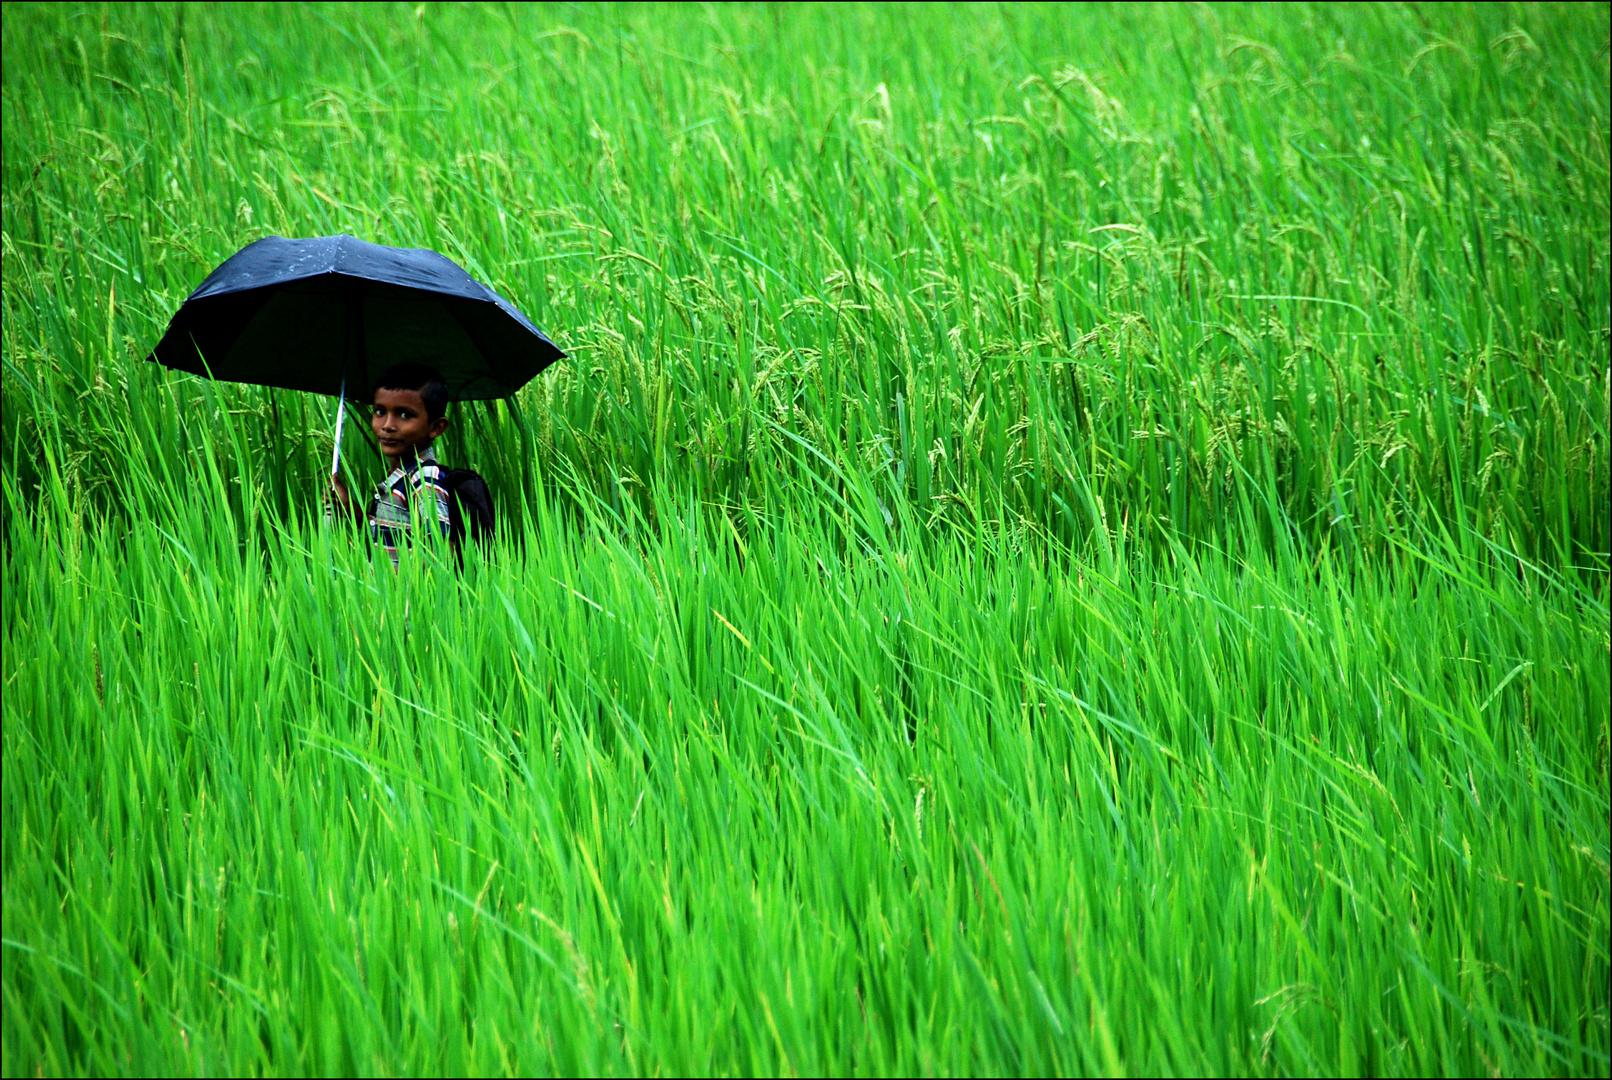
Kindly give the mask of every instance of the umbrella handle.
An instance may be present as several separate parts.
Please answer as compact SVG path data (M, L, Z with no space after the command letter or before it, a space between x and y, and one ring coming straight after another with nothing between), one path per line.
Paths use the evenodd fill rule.
M345 414L345 385L346 379L344 374L342 380L338 404L331 473L333 479L339 475L342 433Z

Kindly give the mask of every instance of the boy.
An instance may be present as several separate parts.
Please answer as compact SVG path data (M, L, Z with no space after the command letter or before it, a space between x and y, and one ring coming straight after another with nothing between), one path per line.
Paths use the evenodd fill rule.
M443 472L431 449L431 443L447 429L448 386L436 368L416 363L402 363L385 370L376 382L370 421L379 446L392 468L362 510L348 492L339 476L332 478L333 502L341 516L356 519L362 514L369 524L372 538L382 544L396 567L399 547L409 542L414 523L429 530L433 521L445 540L451 536L449 496Z

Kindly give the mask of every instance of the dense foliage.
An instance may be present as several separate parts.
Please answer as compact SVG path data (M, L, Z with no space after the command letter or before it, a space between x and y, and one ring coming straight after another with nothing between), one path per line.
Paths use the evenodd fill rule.
M956 7L96 6L8 5L3 30L3 851L4 1073L597 1071L1601 1073L1609 1066L1609 190L1607 7ZM329 400L205 382L142 362L178 303L216 263L256 236L342 233L445 252L512 299L572 355L509 403L458 410L442 456L481 469L501 496L507 535L459 574L423 550L394 572L318 513L334 418ZM381 473L360 422L344 450L356 483Z

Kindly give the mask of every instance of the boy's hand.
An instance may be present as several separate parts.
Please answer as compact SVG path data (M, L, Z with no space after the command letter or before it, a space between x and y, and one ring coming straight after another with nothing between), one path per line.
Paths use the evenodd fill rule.
M339 476L331 476L330 493L334 510L338 516L348 518L355 517L359 511L356 503L351 497L345 485Z

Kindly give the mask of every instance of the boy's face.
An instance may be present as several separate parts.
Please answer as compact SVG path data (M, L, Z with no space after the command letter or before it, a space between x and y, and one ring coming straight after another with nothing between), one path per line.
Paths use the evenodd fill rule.
M420 450L445 431L448 424L446 416L430 421L420 391L380 388L375 391L371 420L372 428L383 453L394 466L401 461L413 459Z

